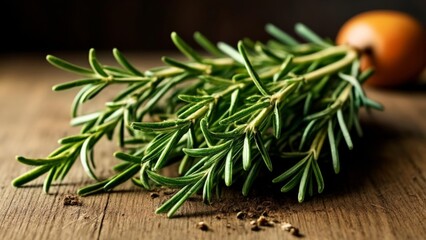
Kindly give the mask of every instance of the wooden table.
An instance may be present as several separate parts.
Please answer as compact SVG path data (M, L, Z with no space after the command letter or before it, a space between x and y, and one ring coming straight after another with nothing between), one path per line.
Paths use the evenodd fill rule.
M39 54L14 57L3 56L0 60L0 175L0 231L2 239L137 239L289 239L296 238L282 229L279 222L272 227L263 227L258 233L250 230L250 220L262 211L267 210L269 219L284 222L289 222L299 229L305 239L418 239L426 237L426 98L424 85L413 89L400 91L368 90L369 97L385 104L386 111L363 115L364 137L355 141L355 150L344 152L343 172L337 176L326 176L326 192L299 205L293 195L281 195L260 189L247 198L243 198L237 188L225 190L223 199L211 206L206 206L197 199L187 202L180 211L180 215L172 220L154 213L155 208L170 196L161 189L158 198L151 198L148 192L126 185L110 193L82 198L82 206L65 206L64 199L66 194L73 194L80 187L90 182L78 162L62 184L53 186L51 195L42 194L41 179L29 186L21 189L11 187L10 180L30 169L14 160L14 155L45 156L57 146L56 139L78 131L68 127L70 104L75 91L55 93L49 89L56 83L73 79L73 75L62 72L49 66ZM98 161L114 162L112 143L103 142L97 149ZM137 66L150 66L159 64L159 55L152 54L146 57L130 56ZM200 221L206 222L211 230L204 232L194 226ZM237 219L236 212L241 210L248 212L249 216L244 220ZM114 92L108 92L100 96L99 104L112 96ZM84 60L86 55L78 54L67 58ZM107 175L111 170L105 167L99 170L100 175Z

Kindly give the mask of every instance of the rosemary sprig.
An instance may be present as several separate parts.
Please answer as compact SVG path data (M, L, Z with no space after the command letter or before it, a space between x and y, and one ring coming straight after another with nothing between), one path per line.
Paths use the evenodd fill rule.
M340 170L338 147L343 140L350 150L354 147L351 134L353 127L361 135L358 113L361 107L381 109L381 105L367 98L361 86L373 71L359 72L359 60L355 50L345 46L335 46L322 39L304 25L296 24L296 32L308 43L301 43L269 23L265 29L276 39L263 43L246 39L238 43L237 49L222 42L216 46L200 33L195 33L194 38L212 57L201 56L174 32L171 36L173 43L189 59L185 62L166 57L162 59L166 66L141 71L129 63L122 53L115 48L112 53L119 66L106 66L99 62L93 49L89 51L89 68L77 66L52 56L47 56L47 60L56 67L81 75L81 79L56 85L52 90L59 91L77 87L81 87L72 104L71 125L81 127L80 134L59 139L60 146L45 158L37 159L17 156L18 162L36 167L13 181L14 186L19 187L47 173L43 189L47 193L53 181L62 181L79 156L85 173L97 182L78 190L81 196L110 190L128 180L145 189L149 189L156 184L181 189L158 209L157 213L166 212L170 218L188 198L197 192L201 192L205 203L211 203L214 192L219 193L223 185L230 186L237 181L243 181L242 195L247 195L256 178L269 172L276 176L272 182L281 184L283 193L298 187L298 201L303 202L307 192L312 195L315 186L320 194L325 186L321 170L327 158L332 160L332 166L337 174ZM103 136L117 139L121 150L113 154L121 162L112 168L118 173L105 179L96 176L93 148ZM111 101L106 103L104 108L92 113L80 114L82 106L111 84L123 84L127 86ZM179 177L173 178L161 175L161 170L175 162L179 163ZM147 115L162 121L148 122L144 120Z

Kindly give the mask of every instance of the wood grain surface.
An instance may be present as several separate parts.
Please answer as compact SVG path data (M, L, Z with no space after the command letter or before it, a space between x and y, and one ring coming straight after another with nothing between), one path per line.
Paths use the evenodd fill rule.
M338 176L325 174L326 189L324 193L299 204L294 194L284 195L278 193L272 188L257 187L247 199L241 196L239 188L225 189L222 199L209 206L202 204L197 195L184 205L175 219L153 213L157 206L170 197L168 190L157 189L158 197L153 199L150 193L127 184L109 193L81 198L81 206L68 206L63 204L67 194L74 194L78 188L90 182L78 161L62 184L53 186L49 195L42 193L40 179L26 187L18 189L11 187L12 179L30 169L14 160L14 155L36 156L43 157L57 146L57 139L78 131L68 126L70 104L75 91L56 93L50 90L52 85L75 78L74 76L55 69L43 61L43 56L35 54L31 56L0 57L0 234L2 239L181 239L296 239L289 232L282 230L281 223L288 222L299 229L304 239L420 239L426 237L426 94L424 86L397 91L367 89L369 96L385 105L385 112L363 113L362 120L365 137L356 140L354 150L343 150L342 171ZM115 144L104 141L96 149L97 162L106 162L97 170L100 176L107 176L111 171L108 167L115 161L111 154L116 149ZM268 214L267 218L276 221L275 226L261 228L258 232L250 230L250 222L265 210ZM131 56L132 60L142 67L159 64L159 56L154 54L145 57ZM115 92L111 90L101 95L98 102L87 107L92 108L112 97ZM196 224L203 220L209 227L208 232L197 229ZM238 211L247 212L247 217L241 220L235 216ZM86 56L77 54L67 58L84 60Z

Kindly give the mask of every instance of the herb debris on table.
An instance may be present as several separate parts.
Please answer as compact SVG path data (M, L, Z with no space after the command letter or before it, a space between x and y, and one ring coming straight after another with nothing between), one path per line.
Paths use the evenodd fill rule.
M238 181L243 181L242 194L247 195L258 177L266 174L275 176L272 182L280 185L283 193L298 187L298 201L302 202L307 194L321 193L325 185L320 168L332 167L337 174L340 170L339 146L342 142L351 150L353 146L351 134L352 130L362 135L358 114L361 107L382 109L381 105L367 98L361 85L372 73L372 69L360 72L358 51L348 46L335 46L332 42L322 39L301 23L295 26L296 33L307 42L301 43L273 25L267 24L266 31L275 38L264 43L246 38L238 42L237 49L220 41L216 46L198 32L194 34L195 41L210 54L208 58L198 53L175 33L171 34L172 41L188 60L181 61L168 57L163 57L164 66L142 71L133 66L116 48L112 52L119 66L108 66L100 63L93 48L89 52L89 68L78 66L53 56L47 56L47 60L54 66L81 76L78 80L60 84L53 87L54 92L81 87L72 104L71 126L81 126L80 134L59 139L60 146L44 159L17 156L17 161L35 167L12 182L14 186L19 187L47 173L43 186L44 191L48 192L52 182L61 182L79 157L85 173L96 182L77 191L81 196L108 191L129 180L140 188L150 189L157 185L181 189L155 211L171 217L190 196L201 191L204 202L210 203L215 193L219 196L223 186L230 186ZM120 149L113 155L121 162L113 167L117 174L104 179L96 175L93 150L97 142L104 137L117 139ZM103 109L87 114L81 114L81 107L109 86L118 84L126 86ZM179 177L162 176L160 170L177 162ZM331 164L325 164L326 160L331 160ZM161 120L154 122L148 118Z

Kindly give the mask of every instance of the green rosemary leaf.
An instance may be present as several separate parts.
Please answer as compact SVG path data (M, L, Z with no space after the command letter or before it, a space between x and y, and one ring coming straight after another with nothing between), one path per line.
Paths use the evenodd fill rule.
M272 60L276 62L280 63L284 60L282 58L273 52L268 48L264 45L262 43L258 42L257 44L256 42L256 49L260 49L258 50L263 53L266 56Z
M260 161L256 161L251 168L247 176L242 188L242 194L243 196L247 196L255 180L259 173L260 167Z
M305 157L297 163L280 175L272 180L273 183L276 183L281 182L285 180L291 176L296 172L299 171L302 166L309 160L311 156L309 155L308 155Z
M249 78L250 78L250 75L246 73L239 73L232 76L232 78L233 81L240 81L248 79L251 81Z
M337 113L337 117L340 128L346 143L349 149L352 149L353 147L352 138L351 140L350 134L348 130L344 119L342 110L338 110Z
M204 139L209 147L214 146L213 136L208 128L208 120L206 118L202 118L200 122L200 128L202 132Z
M213 100L213 97L209 96L204 96L188 95L182 94L178 96L179 99L186 102L191 103L197 103L202 101L206 101Z
M233 174L233 158L234 148L232 145L229 151L226 156L225 165L224 177L225 185L227 186L231 186L233 182L233 178L232 180Z
M313 183L313 179L312 174L309 178L308 187L308 193L310 197L312 197L314 193L313 188L314 188Z
M303 115L307 116L309 112L311 107L312 103L313 94L311 92L307 94L307 97L306 97L304 106L303 111Z
M145 188L144 185L143 185L141 180L134 177L132 179L131 177L131 182L136 186L140 187L141 188Z
M172 32L171 34L171 38L176 47L188 58L197 62L202 62L202 58L185 42L180 38L176 32Z
M141 89L141 88L147 84L146 82L142 82L138 83L135 83L124 89L116 96L115 97L113 100L115 102L122 100L129 95L136 91ZM151 80L152 83L155 80Z
M232 116L234 113L235 108L237 100L238 100L240 91L238 90L240 89L237 89L233 91L231 95L231 99L228 114L229 112L229 116Z
M359 73L360 67L360 62L359 60L356 60L352 63L351 68L350 75L354 77L355 78L357 78Z
M368 78L372 76L374 72L374 69L370 68L368 69L367 69L362 72L361 73L358 78L358 79L361 84L365 82Z
M70 123L72 126L76 126L84 124L97 119L101 114L101 112L95 112L93 113L77 117L72 119Z
M294 175L280 190L282 192L287 192L293 189L298 185L296 184L300 184L300 180L302 176L303 172L304 171L300 171Z
M322 192L324 189L324 182L322 174L317 161L316 160L312 160L312 169L315 176L318 187L318 193L322 193Z
M243 168L246 171L250 168L252 159L251 148L251 143L250 145L251 137L250 135L249 137L249 133L246 133L245 136L243 146L242 156Z
M112 167L112 169L116 172L121 172L125 170L134 164L130 162L121 162L117 164Z
M159 131L163 132L164 131L168 131L180 128L185 125L189 124L189 120L176 119L178 120L174 120L159 122L133 122L131 126L134 130L145 131L143 132Z
M364 104L368 107L370 107L374 109L382 111L383 110L384 110L383 104L382 106L381 104L374 101L368 98L364 98Z
M298 196L298 200L299 202L303 202L305 197L307 184L308 178L310 174L310 170L311 162L313 161L312 158L310 158L307 163L305 167L302 175L300 181Z
M94 50L93 48L89 50L89 63L94 72L98 75L105 78L109 77L108 75L103 69L101 65L98 61L96 57L95 48Z
M89 84L93 84L101 82L102 80L98 78L89 78L85 79L81 79L68 82L59 84L52 87L52 90L55 91L59 91L66 90L72 88L81 86Z
M88 76L93 76L94 74L94 72L90 69L81 67L70 63L64 60L51 55L47 55L46 58L47 61L54 66L63 70L70 72Z
M73 100L71 108L71 116L72 118L76 118L78 116L78 112L80 104L81 99L86 92L87 91L94 85L90 84L85 86L76 94L76 95Z
M181 161L178 168L178 174L181 175L185 175L187 170L188 170L191 165L193 165L194 159L194 158L187 156L189 155L184 155L184 156Z
M105 72L109 75L115 77L113 78L122 77L134 77L136 76L125 69L120 68L113 66L104 65L102 66Z
M189 72L200 73L201 73L206 70L205 69L201 69L196 67L194 67L188 64L178 61L169 57L162 57L162 60L164 63Z
M94 173L94 172L90 165L90 156L89 152L93 150L90 147L92 139L93 140L92 136L91 136L87 138L82 145L80 152L80 159L84 170L88 176L97 181L98 179Z
M87 90L82 96L80 100L80 103L83 103L94 98L96 96L104 89L108 86L108 83L103 83L96 85Z
M238 127L233 130L225 132L215 132L209 131L211 138L220 139L234 139L240 137L244 132L244 128L242 127Z
M205 180L205 177L203 177L197 182L182 195L177 201L170 209L167 214L167 217L172 217L175 213L186 200L191 196L197 192L200 188L202 184Z
M123 77L115 77L109 81L112 83L121 84L129 84L138 83L142 82L147 83L151 82L153 78L151 77L132 76L131 76L127 76Z
M73 147L75 143L66 143L68 144L64 144L50 153L48 156L48 158L56 157L60 155L61 154L63 154L68 151Z
M145 155L142 158L141 162L144 163L155 159L159 157L163 150L165 145L168 143L167 139L165 138L164 140L158 141L157 141L152 144L150 149L147 148L145 151ZM168 138L172 137L175 133L176 132L169 132Z
M178 118L185 119L189 117L196 112L203 108L205 108L209 101L206 100L204 101L193 104L187 109L185 111L181 112L178 113Z
M143 115L152 109L153 107L169 90L177 84L191 76L192 75L188 73L184 73L184 74L179 75L170 79L165 86L162 87L156 90L153 94L149 99L145 105L141 110L140 116L138 116L138 119L142 119Z
M54 166L50 169L50 173L49 171L47 178L46 176L44 183L43 184L43 190L45 193L49 193L49 190L52 182L56 173L56 168L57 170L56 166Z
M187 143L186 147L189 149L190 149L194 148L195 144L196 137L195 134L194 126L191 123L191 126L189 128L187 134L186 132L187 139Z
M274 126L274 134L276 138L277 139L279 139L281 137L282 127L282 117L279 106L279 102L275 102L274 109L274 116L273 120Z
M309 121L310 121L328 116L333 114L341 107L342 103L339 101L335 101L332 105L323 110L309 115L304 118L304 120Z
M86 196L100 192L105 192L104 185L110 181L110 179L106 179L106 180L89 185L79 189L77 192L78 195L82 196Z
M289 35L274 25L269 23L265 27L266 32L267 32L278 40L287 45L291 46L295 46L299 44L299 42Z
M209 83L221 86L224 85L231 85L235 83L233 80L219 77L215 76L205 75L201 75L199 76L200 80L201 80L205 81Z
M53 166L51 165L41 165L31 170L16 178L12 181L12 185L15 187L19 187L37 178L50 170Z
M84 140L90 136L90 134L79 134L77 135L69 136L59 139L58 142L60 144L66 144L79 142Z
M329 140L330 150L332 157L333 169L336 174L340 172L340 163L337 146L334 135L333 125L332 120L329 120L328 123L328 130L327 135Z
M259 76L256 72L249 60L248 57L246 50L242 41L241 40L238 44L238 49L240 53L243 58L245 67L246 67L247 71L252 79L254 83L262 95L267 96L269 96L270 95L268 91L262 82Z
M223 56L222 52L211 42L203 35L199 32L195 32L194 34L194 38L196 42L208 52L213 55L216 56L220 57Z
M207 204L210 204L211 202L211 194L213 186L213 182L214 174L215 167L212 167L208 173L205 181L203 187L203 202Z
M268 102L259 102L249 107L245 108L226 118L221 120L219 123L222 125L228 125L234 122L242 119L246 117L251 114L254 114L257 110L268 107L271 104Z
M165 145L163 150L160 155L153 168L154 171L156 171L163 167L166 163L167 160L170 153L181 138L188 130L188 127L183 127L177 131Z
M183 187L201 179L205 174L205 172L197 173L196 173L189 175L178 177L168 177L162 176L162 175L152 171L148 170L146 170L147 175L148 174L149 178L153 180L156 183L160 185L174 188Z
M150 191L151 187L149 179L147 172L149 170L150 166L150 162L146 162L142 164L141 169L139 172L140 182L143 188L144 188Z
M363 135L363 131L359 121L358 115L355 113L353 117L354 126L356 130L359 137L362 137Z
M362 98L364 98L364 92L360 84L356 78L350 75L345 74L341 72L339 72L338 75L340 78L350 83L355 89Z
M263 160L269 171L273 171L272 161L271 160L267 149L266 148L264 143L260 132L256 132L254 135L255 142L258 149Z
M291 70L291 63L293 59L293 56L291 55L287 55L284 60L280 66L280 70L275 75L274 73L273 80L274 82L279 80L288 74Z
M116 158L124 161L133 163L137 164L141 164L141 159L143 158L139 157L123 152L119 152L121 151L113 153L115 158L116 156Z
M143 76L143 74L131 64L127 61L127 60L118 49L114 48L113 51L113 55L116 60L123 68L127 70L131 73L137 76Z
M192 149L184 148L182 149L185 153L186 154L193 157L202 157L211 156L218 153L228 149L231 145L232 144L231 140L226 142L215 146L211 146L206 148L198 148Z
M145 154L147 154L151 152L155 152L158 151L158 147L159 147L169 138L175 133L173 132L168 132L166 133L162 133L158 135L147 145L145 150Z
M328 47L331 46L330 44L325 41L306 26L304 24L298 23L295 26L295 30L299 35L300 36L306 40L317 44L324 47Z
M66 157L60 156L53 157L49 158L41 159L32 159L26 158L22 156L17 156L16 159L17 160L22 163L28 165L34 166L49 165L55 165L60 163L66 159Z
M295 152L281 152L280 156L283 158L294 158L303 157L307 156L310 152L309 151L303 152L297 152L293 151Z
M64 165L60 174L59 176L58 174L58 179L62 181L68 173L71 168L75 162L78 156L78 151L75 151L67 160L64 164Z
M315 120L310 121L308 125L306 127L304 131L300 142L299 149L300 150L302 150L308 137L309 137L312 132L312 130L317 122L317 119L313 119Z
M119 124L118 133L118 146L122 148L123 146L124 148L125 142L125 118L121 120L120 119L118 126ZM129 112L125 110L125 114L127 112Z
M140 169L141 167L139 164L135 164L124 171L120 173L115 176L104 185L103 188L106 190L110 190L133 177Z
M220 50L227 55L233 59L237 62L241 64L244 64L244 60L242 56L241 56L239 52L229 45L223 42L219 42L217 45Z
M174 205L178 203L180 199L182 199L185 195L191 188L192 187L196 185L187 185L184 187L180 189L182 190L180 190L168 200L161 205L155 212L157 214L164 213L170 210ZM200 187L203 179L199 179L197 183ZM198 190L199 189L195 190L198 191Z

